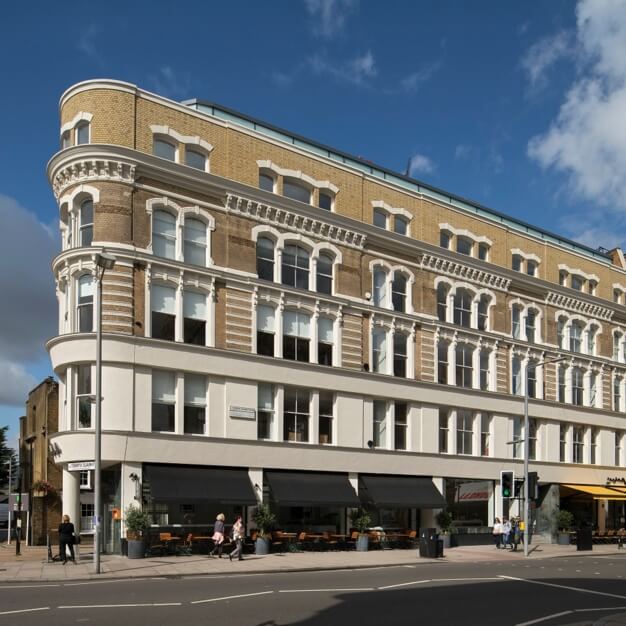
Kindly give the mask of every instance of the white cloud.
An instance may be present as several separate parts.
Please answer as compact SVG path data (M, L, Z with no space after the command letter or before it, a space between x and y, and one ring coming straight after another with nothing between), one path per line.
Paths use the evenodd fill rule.
M95 24L91 24L82 28L78 39L77 46L78 50L101 66L104 66L104 60L99 50L96 45L96 38L98 34L98 28Z
M367 79L374 78L377 74L375 59L371 51L367 52L347 61L336 63L330 61L327 57L317 54L309 58L308 62L312 71L317 74L328 74L342 82L347 82L359 85L367 84Z
M166 65L159 68L158 73L150 78L155 87L155 91L161 95L174 99L183 99L190 96L191 82L190 75L186 72L179 72L172 69L172 67Z
M534 44L530 47L521 61L521 65L527 75L531 88L535 90L541 89L547 85L547 72L559 61L572 55L572 34L567 31L561 31L558 33L545 37Z
M545 169L553 168L565 175L567 191L578 200L589 200L605 210L598 215L599 219L610 219L610 213L626 211L626 87L626 0L581 0L577 7L577 38L576 51L579 56L580 68L578 76L565 95L558 114L547 131L530 139L527 153Z
M435 168L434 164L430 158L426 156L419 154L415 154L409 159L408 172L410 176L416 176L420 174L433 172Z
M429 64L425 65L416 71L407 76L400 81L400 86L403 91L412 93L417 91L423 83L427 82L432 76L435 73L439 70L442 64L440 60Z
M305 0L305 5L307 10L313 21L312 27L315 34L325 38L332 38L343 29L348 16L358 8L358 0Z
M58 251L58 242L50 233L48 227L41 223L36 216L18 204L14 199L0 194L0 247L4 259L12 260L13 265L5 267L0 274L0 292L3 296L0 311L0 404L22 404L25 400L24 392L33 387L34 378L26 371L28 365L41 359L44 354L44 342L57 333L57 308L53 278L50 267L51 260Z
M454 153L455 158L460 160L469 158L476 150L470 145L466 144L458 144L455 148L455 155Z

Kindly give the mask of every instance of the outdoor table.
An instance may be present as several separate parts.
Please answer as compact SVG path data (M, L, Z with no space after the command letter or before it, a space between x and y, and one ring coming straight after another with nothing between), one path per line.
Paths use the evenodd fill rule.
M287 541L287 550L290 552L295 552L299 550L295 544L298 536L298 533L280 532L276 534L278 538Z

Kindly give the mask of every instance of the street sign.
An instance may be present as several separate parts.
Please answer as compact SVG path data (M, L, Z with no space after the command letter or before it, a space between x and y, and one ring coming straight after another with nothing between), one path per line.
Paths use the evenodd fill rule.
M95 470L95 461L85 461L81 462L74 462L68 463L68 471L82 471Z
M9 496L9 506L12 511L18 511L19 508L20 494L16 493L10 493ZM29 509L29 493L21 493L21 510L25 512Z

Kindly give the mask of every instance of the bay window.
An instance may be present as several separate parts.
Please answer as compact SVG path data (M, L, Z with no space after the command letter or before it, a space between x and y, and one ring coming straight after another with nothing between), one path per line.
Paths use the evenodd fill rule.
M89 199L81 203L80 212L79 218L80 222L80 231L79 236L80 246L84 247L91 246L93 239L94 217L93 200Z

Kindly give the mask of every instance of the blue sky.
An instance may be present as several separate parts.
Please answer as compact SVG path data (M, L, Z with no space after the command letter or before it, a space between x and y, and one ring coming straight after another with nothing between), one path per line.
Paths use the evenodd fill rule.
M593 246L622 247L626 232L626 0L456 1L283 0L272 2L111 2L58 2L9 3L3 10L4 33L0 41L0 71L4 96L0 102L4 149L0 153L0 246L5 262L0 285L5 298L0 310L0 425L10 423L14 437L26 390L51 372L42 342L54 332L57 316L49 262L56 249L57 209L45 176L45 163L58 148L58 98L68 86L83 79L103 77L125 80L177 100L194 97L212 100L399 171L408 168L420 179Z

